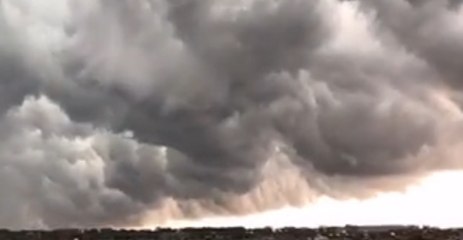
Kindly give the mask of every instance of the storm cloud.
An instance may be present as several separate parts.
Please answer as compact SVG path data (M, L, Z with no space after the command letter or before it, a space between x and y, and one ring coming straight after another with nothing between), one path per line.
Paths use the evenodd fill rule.
M463 9L461 1L362 0L356 1L316 0L209 0L57 1L2 0L0 4L0 217L0 225L8 228L119 226L137 225L148 215L159 222L175 219L251 213L289 205L302 205L323 194L343 198L363 198L380 191L400 190L429 172L463 167L460 157L463 92Z

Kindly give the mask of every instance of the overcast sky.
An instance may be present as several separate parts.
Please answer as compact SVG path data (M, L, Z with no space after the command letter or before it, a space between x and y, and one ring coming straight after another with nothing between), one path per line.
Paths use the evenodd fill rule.
M460 0L162 0L1 0L0 8L0 227L31 228L133 226L141 223L148 213L160 224L166 221L217 216L239 216L288 206L299 207L320 197L339 199L364 199L379 193L404 189L430 173L442 170L453 170L462 168L463 117L463 8Z

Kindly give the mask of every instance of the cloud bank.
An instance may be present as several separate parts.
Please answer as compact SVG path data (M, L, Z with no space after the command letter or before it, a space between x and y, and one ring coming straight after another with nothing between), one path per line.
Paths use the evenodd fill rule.
M214 0L57 1L2 0L0 4L0 176L0 225L8 228L118 226L138 224L150 213L156 221L217 215L243 214L291 205L302 205L321 194L342 198L367 197L379 191L399 190L428 172L462 167L460 156L463 92L463 9L461 1L451 0L361 0L357 1L313 0Z

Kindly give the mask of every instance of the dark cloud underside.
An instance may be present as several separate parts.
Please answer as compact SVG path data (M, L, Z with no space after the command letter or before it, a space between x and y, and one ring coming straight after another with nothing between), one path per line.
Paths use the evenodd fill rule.
M400 189L427 172L462 167L454 153L461 142L460 134L463 67L463 10L461 1L363 0L359 1L261 0L193 0L79 1L45 2L56 9L48 15L37 5L6 0L0 5L0 45L0 226L15 228L34 227L80 227L137 224L149 211L158 211L158 221L216 214L242 214L292 204L302 204L314 196L323 195L363 197L379 191ZM290 180L309 187L307 191L290 188Z

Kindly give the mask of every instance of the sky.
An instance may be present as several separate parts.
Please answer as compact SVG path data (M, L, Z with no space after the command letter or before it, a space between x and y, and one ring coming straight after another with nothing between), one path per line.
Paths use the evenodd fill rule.
M444 228L460 228L463 224L463 218L458 214L463 198L463 192L454 190L463 180L463 171L446 171L432 174L424 179L400 192L394 192L380 193L370 198L361 200L357 199L339 200L327 197L322 197L302 207L293 207L289 206L278 209L236 217L213 217L197 220L178 220L170 221L160 226L173 228L210 226L215 227L228 227L245 226L249 228L261 228L270 227L274 228L293 227L308 227L358 225L363 226L378 226L385 225L390 226L407 225L430 226ZM152 228L157 225L151 225L149 217L143 225L134 228Z
M461 0L140 0L123 1L102 0L0 0L0 205L0 226L8 228L129 227L204 225L298 225L305 218L308 225L357 224L371 223L400 224L462 225L463 219L451 215L461 200L463 125L463 5Z

